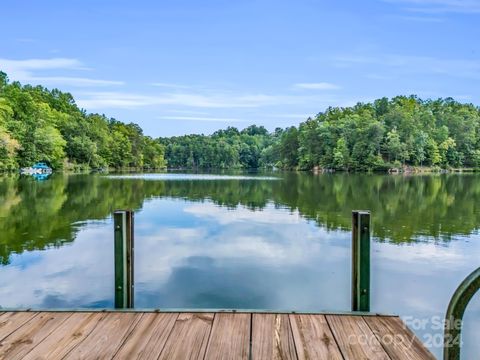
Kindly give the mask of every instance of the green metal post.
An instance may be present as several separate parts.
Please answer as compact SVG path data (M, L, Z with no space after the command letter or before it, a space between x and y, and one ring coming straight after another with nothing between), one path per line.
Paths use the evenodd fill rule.
M134 219L134 215L133 211L128 211L120 210L114 212L114 255L115 277L115 308L134 308Z
M359 311L370 312L370 211L353 211L352 214L352 311Z
M445 322L444 343L444 360L460 360L461 340L461 331L463 315L468 304L471 299L480 288L480 268L478 268L467 277L459 286L452 297L447 310Z

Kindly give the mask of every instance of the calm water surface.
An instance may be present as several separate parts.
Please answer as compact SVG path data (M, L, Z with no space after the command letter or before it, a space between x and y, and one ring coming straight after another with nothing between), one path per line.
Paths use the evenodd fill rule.
M441 354L442 331L437 324L443 317L452 294L461 281L480 264L480 175L385 176L381 175L323 175L274 173L270 174L203 175L175 174L146 174L115 176L89 175L56 175L44 182L16 176L0 176L0 308L113 308L113 228L111 214L114 209L129 208L136 210L135 306L139 308L225 308L329 311L350 309L350 225L352 208L372 210L374 242L372 246L372 311L400 314L437 356ZM480 332L480 296L476 295L467 309L464 326L464 359L474 359L480 352L480 347L476 333Z

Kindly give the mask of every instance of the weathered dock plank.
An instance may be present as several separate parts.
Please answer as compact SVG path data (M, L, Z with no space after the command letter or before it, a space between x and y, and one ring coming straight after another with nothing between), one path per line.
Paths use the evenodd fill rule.
M42 341L28 353L24 356L23 360L54 359L61 359L86 338L96 327L105 315L101 313L73 313L68 319L61 324Z
M423 345L420 341L402 321L397 317L391 317L380 316L376 317L363 317L372 330L392 360L411 360L430 359L434 360L436 358Z
M9 312L0 314L0 341L1 341L23 325L32 318L37 315L37 313L31 312Z
M336 340L341 352L345 359L358 359L381 360L387 360L391 358L389 357L376 337L363 318L359 316L349 316L327 315L326 318L332 330L333 335Z
M354 314L288 314L237 312L200 313L178 312L53 312L0 312L0 359L26 360L61 359L220 359L280 359L284 360L321 359L356 359L406 360L435 359L432 355L398 317Z
M214 313L182 313L177 317L175 324L164 348L160 355L159 359L204 359L206 349L214 318Z
M72 315L71 313L41 313L34 317L28 321L15 331L5 338L0 343L0 359L12 360L13 359L21 359L44 339L58 326Z
M252 359L270 359L274 360L287 359L297 359L296 351L291 327L290 320L287 314L253 314L252 321Z
M142 313L109 313L100 320L95 328L77 345L62 359L69 359L73 360L84 359L112 359L116 353L143 315Z
M343 359L339 349L324 315L302 315L297 314L293 315L290 315L291 324L298 357L300 360L307 359L316 359L341 360Z
M163 349L179 315L176 313L145 313L142 317L137 325L114 357L114 359L158 359L159 355Z
M205 358L214 360L235 359L247 360L249 357L251 318L251 314L245 313L236 314L232 313L218 313L215 316Z

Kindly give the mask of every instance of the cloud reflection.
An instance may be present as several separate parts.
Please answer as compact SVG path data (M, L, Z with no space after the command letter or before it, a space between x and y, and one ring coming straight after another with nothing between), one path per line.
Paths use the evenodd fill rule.
M176 199L154 199L145 202L142 211L136 214L135 265L135 295L137 308L242 308L298 310L350 310L350 233L338 230L330 231L303 217L297 212L268 203L262 210L252 210L240 204L234 209L215 205L212 201L194 202ZM0 268L0 295L2 307L46 308L59 307L113 307L113 233L111 221L84 224L74 242L62 247L13 255L10 264ZM480 237L474 233L467 240L451 242L446 246L441 242L431 241L399 246L388 242L374 242L372 246L372 311L420 317L443 316L452 292L478 262L480 251ZM476 301L470 308L470 316L479 321L480 302ZM431 329L417 331L422 338ZM470 343L467 353L477 345ZM468 329L476 328L470 321Z

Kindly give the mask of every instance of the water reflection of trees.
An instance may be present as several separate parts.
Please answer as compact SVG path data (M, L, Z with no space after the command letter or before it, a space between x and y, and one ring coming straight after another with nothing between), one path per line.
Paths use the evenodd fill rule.
M14 176L0 178L0 261L5 264L12 253L19 253L25 250L42 249L48 246L60 246L66 242L71 242L82 223L89 220L101 220L109 217L114 209L123 208L140 209L146 199L161 197L181 198L191 201L211 200L218 205L233 208L241 205L255 211L260 211L271 201L277 206L297 210L305 217L330 230L349 230L351 209L368 209L372 211L374 235L381 241L387 240L397 243L417 241L424 236L447 240L454 235L467 235L478 228L480 217L480 177L475 175L413 176L409 177L376 175L320 175L287 173L281 175L281 180L271 181L262 180L154 181L135 179L111 179L101 176L75 175L69 176L57 175L44 182L36 182L31 179Z

